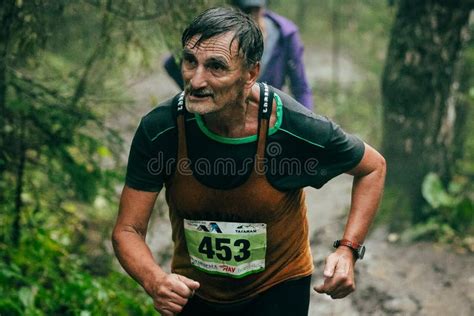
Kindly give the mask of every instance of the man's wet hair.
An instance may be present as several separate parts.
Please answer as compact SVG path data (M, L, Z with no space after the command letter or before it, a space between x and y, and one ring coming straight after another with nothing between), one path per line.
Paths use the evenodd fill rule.
M234 40L238 40L238 48L239 54L244 58L246 67L251 67L261 60L263 49L263 36L257 24L252 19L252 18L236 9L223 7L218 7L209 9L203 12L193 20L183 33L182 38L182 45L184 48L188 41L196 35L200 36L194 46L198 45L202 42L213 37L224 34L228 32L233 32L234 36L230 44L230 48Z

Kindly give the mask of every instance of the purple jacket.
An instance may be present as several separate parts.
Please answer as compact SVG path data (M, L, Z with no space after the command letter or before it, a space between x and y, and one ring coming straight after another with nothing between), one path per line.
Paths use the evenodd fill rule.
M272 20L280 31L280 35L278 41L273 50L269 63L264 72L260 74L259 81L265 82L278 89L280 89L284 86L287 76L290 82L290 89L295 99L309 109L312 109L313 105L311 91L307 81L303 63L303 52L304 48L300 38L297 26L289 20L270 11L266 11L265 15ZM171 56L165 60L164 66L167 72L180 87L183 88L183 81L179 67Z

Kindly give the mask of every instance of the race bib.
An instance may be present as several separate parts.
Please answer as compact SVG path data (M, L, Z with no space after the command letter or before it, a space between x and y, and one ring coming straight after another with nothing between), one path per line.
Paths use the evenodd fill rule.
M184 229L187 246L192 265L201 270L208 273L228 276L236 278L240 278L250 274L259 272L265 270L266 238L266 224L260 223L242 223L210 221L197 221L184 219Z

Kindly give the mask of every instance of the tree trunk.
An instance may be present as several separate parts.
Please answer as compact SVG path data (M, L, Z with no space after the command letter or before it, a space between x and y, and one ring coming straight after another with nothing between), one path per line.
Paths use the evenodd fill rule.
M21 237L21 222L23 202L22 198L23 190L24 178L26 163L26 157L25 134L25 120L22 113L18 123L20 123L19 130L19 137L18 135L19 142L18 147L19 161L16 174L17 180L15 194L15 205L12 229L12 242L13 246L18 247Z
M7 122L8 115L6 106L7 98L7 81L8 83L7 72L8 58L9 46L11 38L11 29L16 11L13 1L6 1L0 4L0 181L4 180L3 178L6 167L5 140L5 126ZM4 203L4 195L3 193L4 189L0 189L0 203Z
M458 109L454 95L457 86L455 71L466 36L467 25L474 1L464 1L458 0L446 1L440 0L424 1L400 0L398 12L392 31L387 58L382 81L384 119L383 151L386 157L388 166L387 183L388 192L393 192L397 198L396 206L405 208L414 223L424 220L421 209L424 204L420 187L427 172L436 172L446 185L451 178L455 157L456 137L460 132L456 127L459 118Z

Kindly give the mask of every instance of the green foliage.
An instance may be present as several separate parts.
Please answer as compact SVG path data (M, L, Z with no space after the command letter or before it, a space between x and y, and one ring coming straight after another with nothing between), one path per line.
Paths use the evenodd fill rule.
M0 314L5 315L156 315L151 300L137 284L126 275L108 270L104 275L94 275L84 270L87 258L77 253L73 253L70 244L63 242L72 236L58 235L53 238L52 234L43 229L35 229L22 239L19 249L11 249L4 244L0 244L0 257L9 259L0 261Z
M158 21L163 28L163 39L165 42L167 47L176 55L181 52L181 41L180 41L182 33L186 27L198 13L202 12L206 8L225 4L226 0L195 0L191 2L186 0L166 0L164 1L157 1L156 4L160 6L157 10L160 14Z
M65 1L8 1L0 4L0 43L0 53L6 58L0 58L0 83L0 176L0 206L5 222L12 224L0 230L0 239L16 243L25 217L20 214L24 209L35 208L39 211L58 208L64 200L73 200L79 203L92 203L101 189L111 198L115 195L114 187L123 176L123 168L115 172L122 163L123 142L118 132L107 118L116 117L115 112L130 101L123 93L128 74L136 71L146 65L155 53L164 50L163 36L178 39L180 30L175 28L188 22L196 13L218 1L205 0L188 3L181 1L161 1L136 3L132 1L101 1L87 0L75 2Z
M448 190L445 190L439 177L434 173L429 173L425 178L423 183L422 190L423 196L432 208L427 211L433 213L431 217L436 218L440 221L448 225L461 234L474 234L474 198L472 194L473 185L465 178L459 177L449 184Z
M466 178L458 177L445 189L438 175L434 173L428 173L424 180L422 187L422 194L429 205L422 210L426 216L427 220L412 227L404 232L401 239L408 240L433 239L445 242L452 242L469 247L472 246L466 243L474 237L474 198L472 195L472 183L469 183Z
M455 197L449 194L445 191L442 183L437 174L433 173L429 173L425 178L422 187L422 192L423 196L433 209L438 209L441 207L446 207L451 208L459 204L459 197ZM457 192L460 189L456 189Z
M141 70L166 49L166 42L172 47L178 42L180 27L197 13L219 1L206 0L194 1L113 1L109 0L53 1L48 0L34 1L7 0L0 3L0 315L139 315L156 314L149 299L128 276L115 272L110 247L105 247L103 240L108 240L117 206L117 186L123 184L123 163L125 150L116 120L118 111L131 104L124 91L130 76Z

